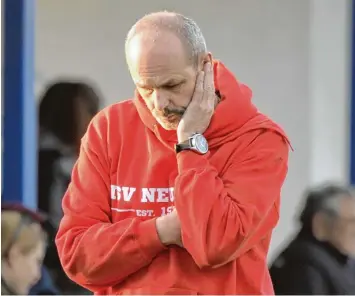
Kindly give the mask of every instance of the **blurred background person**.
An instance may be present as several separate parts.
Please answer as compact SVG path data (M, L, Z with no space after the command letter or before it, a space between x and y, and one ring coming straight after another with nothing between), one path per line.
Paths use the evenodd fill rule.
M41 219L39 215L21 206L9 205L2 206L1 219L1 295L24 295L29 294L30 289L38 282L41 276L42 263L45 255L47 236L41 224ZM39 294L55 294L55 289L49 278L38 290Z
M305 205L300 215L299 220L301 224L301 229L297 235L272 264L270 271L276 294L302 294L317 295L321 294L328 295L355 295L355 195L349 188L333 185L327 185L309 192L307 196Z
M54 242L54 238L62 215L62 199L70 181L72 169L78 156L81 139L85 132L92 118L99 110L101 98L97 90L93 86L83 82L57 81L47 87L40 101L39 112L39 146L38 169L38 208L50 217L50 222L54 228L51 234L48 250L44 263L49 270L56 284L60 289L62 294L84 294L88 292L77 285L68 278L62 269Z
M39 148L38 171L38 208L42 211L49 214L55 225L58 225L62 215L62 211L61 202L70 180L72 168L78 156L81 139L85 132L90 121L99 109L101 99L96 90L89 84L82 82L59 81L52 84L46 89L40 102L39 111Z

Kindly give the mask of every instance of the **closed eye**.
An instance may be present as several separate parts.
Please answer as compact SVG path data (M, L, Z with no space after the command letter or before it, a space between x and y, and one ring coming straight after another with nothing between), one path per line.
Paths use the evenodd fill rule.
M165 85L164 87L165 89L174 90L179 88L182 84L180 82L179 84Z

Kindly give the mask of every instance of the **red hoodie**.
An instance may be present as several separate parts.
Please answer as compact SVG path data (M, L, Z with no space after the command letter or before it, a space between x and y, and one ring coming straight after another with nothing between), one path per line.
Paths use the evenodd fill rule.
M221 62L214 62L215 88L220 92L222 99L217 108L205 136L209 142L210 152L203 156L187 150L175 155L176 132L163 130L155 120L140 97L119 103L106 108L95 117L82 141L80 156L73 170L72 181L63 200L64 215L56 240L60 258L65 271L74 281L98 294L274 294L266 259L272 231L279 218L280 193L287 171L289 146L287 138L281 128L259 112L251 102L251 90L237 81ZM158 239L155 224L156 217L170 212L175 205L181 221L183 248L175 246L164 247Z

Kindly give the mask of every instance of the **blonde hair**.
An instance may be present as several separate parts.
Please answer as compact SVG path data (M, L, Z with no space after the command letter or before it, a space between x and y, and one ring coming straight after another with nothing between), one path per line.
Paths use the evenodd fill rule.
M41 226L39 222L34 220L29 217L25 220L24 214L17 211L8 210L6 211L2 211L1 216L1 256L3 257L7 255L7 254L14 245L18 246L20 250L23 254L26 254L33 250L40 242L46 242L47 236Z

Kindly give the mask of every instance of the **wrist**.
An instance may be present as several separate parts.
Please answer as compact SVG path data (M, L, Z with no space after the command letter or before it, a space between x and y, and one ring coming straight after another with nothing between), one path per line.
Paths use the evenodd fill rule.
M178 153L184 150L191 150L199 154L206 154L209 150L208 143L206 139L202 134L198 133L194 133L186 137L186 134L178 134L178 138L179 142L175 145L175 149L176 153ZM187 138L188 140L182 141Z
M162 244L166 246L170 245L173 243L173 239L170 235L170 231L171 233L167 219L168 216L161 216L156 219L156 228L158 235L159 238Z
M192 133L182 133L177 135L178 143L182 143L188 140L189 140L189 138L194 134Z

